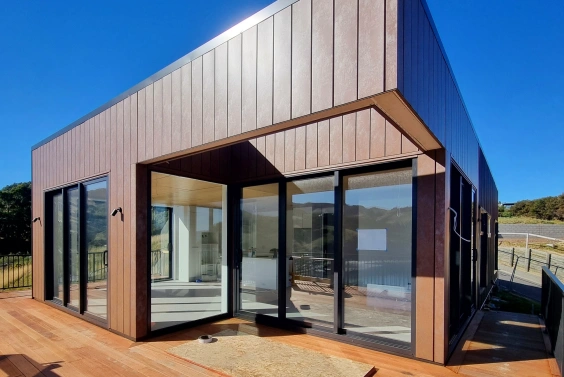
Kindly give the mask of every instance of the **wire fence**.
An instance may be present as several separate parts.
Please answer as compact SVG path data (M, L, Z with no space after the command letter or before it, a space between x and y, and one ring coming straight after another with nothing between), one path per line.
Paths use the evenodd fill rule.
M7 255L5 256L0 256L0 290L32 287L32 255Z
M536 275L541 276L543 267L547 267L551 271L560 279L564 281L564 255L556 253L551 253L539 250L520 248L506 248L498 247L498 264L510 267L516 270L525 272Z

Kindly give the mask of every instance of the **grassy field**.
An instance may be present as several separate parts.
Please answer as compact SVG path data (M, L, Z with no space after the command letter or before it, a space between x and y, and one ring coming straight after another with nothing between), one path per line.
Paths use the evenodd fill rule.
M499 310L518 313L539 315L541 307L539 303L522 297L505 290L499 290L498 292L492 295L491 301Z
M497 221L501 224L564 224L564 221L556 220L543 220L534 218L517 216L513 217L502 217L500 216Z
M17 289L21 287L31 286L32 280L32 264L31 257L17 257L12 262L12 258L0 257L0 290Z

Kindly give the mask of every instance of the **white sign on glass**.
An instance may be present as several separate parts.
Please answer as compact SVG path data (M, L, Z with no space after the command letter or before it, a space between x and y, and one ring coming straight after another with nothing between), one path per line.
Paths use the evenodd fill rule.
M357 250L380 251L387 251L387 229L357 229L358 235L358 245Z

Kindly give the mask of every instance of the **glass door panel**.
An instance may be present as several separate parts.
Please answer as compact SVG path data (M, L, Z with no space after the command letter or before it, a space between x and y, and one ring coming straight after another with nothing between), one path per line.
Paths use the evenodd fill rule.
M151 245L149 249L150 278L151 326L152 331L224 314L228 311L228 300L227 287L228 283L227 232L227 186L215 183L155 172L151 172Z
M53 261L53 299L61 302L62 304L64 297L64 292L63 247L63 195L62 194L57 194L52 197L53 203L53 217L52 221L53 237L52 253Z
M334 286L333 282L334 274L334 197L333 176L287 182L287 262L286 269L287 273L286 298L286 317L290 319L312 323L323 326L333 326L334 308Z
M243 188L240 206L241 212L241 261L239 307L242 311L273 316L278 316L278 239L279 217L279 185L276 183Z
M102 181L91 184L84 185L85 209L85 232L83 232L86 238L84 243L85 247L85 255L87 262L86 269L87 273L86 298L86 311L103 319L107 319L107 286L108 264L108 221L107 190L107 181Z
M80 220L79 209L79 188L74 188L66 191L67 201L68 230L67 235L67 240L69 267L68 273L69 279L69 300L68 304L78 310L80 306L80 264L79 229Z
M352 332L381 338L408 345L411 343L411 316L412 294L411 290L412 232L412 169L409 168L345 176L343 183L344 197L343 220L344 324L348 334Z
M153 206L151 209L152 222L151 229L151 280L154 281L172 279L171 270L171 259L173 254L171 238L172 220L172 208Z

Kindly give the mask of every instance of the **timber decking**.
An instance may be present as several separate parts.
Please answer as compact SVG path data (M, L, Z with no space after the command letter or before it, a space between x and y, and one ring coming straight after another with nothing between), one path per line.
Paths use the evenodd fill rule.
M455 371L468 376L550 376L550 359L546 354L538 321L535 317L510 313L485 313L483 319L477 316L475 336L452 359L456 365L451 365L447 368L437 365L357 347L309 335L299 334L268 327L255 325L240 319L231 319L177 332L142 342L131 341L51 307L30 299L29 294L0 293L0 376L32 376L36 375L59 376L111 376L116 375L139 376L166 376L177 375L200 376L220 376L212 372L170 355L165 350L194 339L202 334L216 333L222 330L253 326L258 328L257 335L287 344L375 365L379 370L376 376L456 376Z

